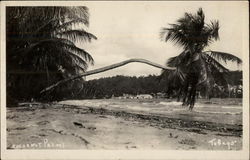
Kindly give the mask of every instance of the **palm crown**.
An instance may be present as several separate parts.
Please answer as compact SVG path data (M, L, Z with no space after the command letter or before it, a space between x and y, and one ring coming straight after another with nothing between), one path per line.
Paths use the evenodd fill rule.
M219 33L218 35L219 27L219 22L215 20L216 21L211 21L211 24L205 24L204 19L205 21L205 16L202 9L200 8L197 12L197 14L193 15L189 13L185 13L184 17L177 20L177 24L170 24L171 28L163 28L161 33L161 37L166 41L171 40L184 47L185 50L189 50L195 52L199 52L201 51L212 42L219 39Z

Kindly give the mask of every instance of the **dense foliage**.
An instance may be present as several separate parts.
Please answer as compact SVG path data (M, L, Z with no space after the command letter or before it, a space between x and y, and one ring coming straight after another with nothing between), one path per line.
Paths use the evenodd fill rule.
M144 94L148 94L155 95L158 93L164 93L167 98L178 98L178 92L174 91L167 85L165 85L169 83L164 79L160 78L162 76L151 75L147 76L134 77L124 76L117 76L97 79L84 82L80 88L76 88L75 95L65 95L65 99L81 99L104 98L111 98L112 96L117 97L122 96L125 94L133 95ZM228 79L229 84L233 86L237 86L242 85L241 79L242 79L242 71L231 71L227 74L226 79ZM213 87L213 92L210 98L216 97L219 98L234 97L231 95L229 95L229 89L227 86L223 91L221 85L217 87ZM201 96L205 98L205 90L199 87L198 91L201 92Z
M57 81L82 72L86 71L89 64L93 64L93 59L89 53L75 45L76 42L87 42L97 38L92 34L87 32L86 29L89 23L89 18L88 9L84 6L80 7L6 7L6 47L7 69L7 103L9 104L15 101L35 99L41 98L46 99L61 98L60 94L77 83L70 83L55 90L47 95L39 96L39 91L45 87ZM81 84L84 80L77 80Z

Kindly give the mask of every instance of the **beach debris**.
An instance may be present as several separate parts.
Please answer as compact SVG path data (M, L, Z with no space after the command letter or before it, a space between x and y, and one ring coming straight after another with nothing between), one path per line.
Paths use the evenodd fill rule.
M85 126L83 126L83 124L77 122L73 122L74 125L80 128L85 128Z
M102 116L98 116L101 118L108 118L106 116L100 115Z
M86 127L81 123L77 122L73 122L74 125L80 128L86 128L90 130L95 130L97 128L93 126Z
M84 142L86 146L89 144L90 144L90 142L86 140L86 139L79 135L75 133L71 133L71 135L78 138Z
M87 127L87 129L91 130L95 130L96 128L97 127L93 127L89 126L91 127Z
M37 135L31 135L30 138L41 138Z
M36 125L45 125L49 123L49 121L41 121L36 123L38 124Z
M11 119L20 118L16 115L10 115L6 116L6 119Z
M192 146L194 146L196 143L193 139L189 138L184 138L186 139L181 139L183 140L179 141L180 144L184 144Z
M38 136L43 137L48 136L46 134L40 133L42 134L38 134Z
M174 136L173 135L171 132L169 135L169 138L178 138L178 135Z
M12 129L14 130L25 130L27 128L25 127L18 127L16 128Z
M187 129L187 131L192 132L198 133L199 134L204 134L204 135L208 134L201 129L197 128L190 128L192 129Z
M137 148L137 146L126 146L126 149L135 148Z
M173 136L171 132L169 135L169 138L172 138Z

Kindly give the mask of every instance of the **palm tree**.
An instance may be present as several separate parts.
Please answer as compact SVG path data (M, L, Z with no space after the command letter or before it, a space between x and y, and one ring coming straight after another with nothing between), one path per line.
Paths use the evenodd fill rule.
M46 86L55 82L73 75L85 72L89 64L93 64L94 61L90 54L83 49L76 46L75 42L89 42L93 39L98 39L94 35L86 31L89 23L89 17L88 8L84 6L80 7L7 7L6 12L6 33L7 77L7 89L8 95L11 95L16 98L28 98L38 96L39 91Z
M176 56L171 58L167 62L167 66L176 67L176 70L172 71L163 71L162 76L166 75L165 76L168 80L172 87L179 91L179 95L182 95L183 99L183 105L189 106L190 111L194 107L196 96L196 92L199 87L205 87L208 93L211 89L212 86L216 83L227 84L227 80L225 79L225 75L229 70L222 65L219 61L225 61L223 62L231 61L239 63L243 62L239 58L231 54L222 52L214 51L204 51L211 43L219 39L219 23L216 19L209 24L205 23L205 16L203 11L200 7L196 14L185 13L183 17L177 20L177 23L168 25L171 27L166 28L162 28L160 34L161 39L166 42L171 41L183 48L183 52Z

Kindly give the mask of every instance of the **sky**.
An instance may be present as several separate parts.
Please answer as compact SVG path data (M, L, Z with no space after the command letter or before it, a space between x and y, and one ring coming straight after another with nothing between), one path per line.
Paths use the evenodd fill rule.
M205 20L208 24L212 20L216 19L219 20L220 26L219 35L220 33L220 40L210 45L208 49L230 53L239 57L242 58L243 50L242 44L244 39L246 36L244 30L244 20L243 16L246 16L246 2L206 2L198 1L194 2L168 1L170 2L159 1L155 2L151 1L116 1L118 2L110 1L95 1L91 2L84 2L84 5L89 8L90 16L90 23L88 31L97 36L98 40L87 43L77 44L91 54L95 61L94 66L90 66L88 70L99 68L133 58L142 58L164 65L169 57L178 55L183 49L171 42L164 42L160 40L159 33L162 27L168 27L168 24L175 23L177 19L183 16L185 12L195 13L201 6L205 14ZM139 63L130 63L130 64L116 69L93 75L87 77L87 80L95 79L103 77L109 77L118 75L133 76L146 76L151 74L158 75L161 73L161 69ZM225 66L232 70L237 70L242 67L235 64L229 63Z

